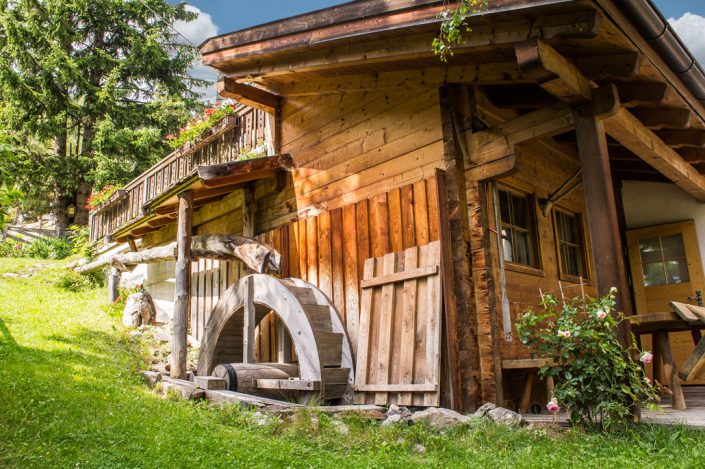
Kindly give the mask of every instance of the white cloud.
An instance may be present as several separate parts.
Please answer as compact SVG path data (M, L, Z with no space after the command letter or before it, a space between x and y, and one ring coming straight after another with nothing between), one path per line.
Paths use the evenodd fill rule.
M180 40L189 42L196 46L200 45L205 40L218 34L218 27L213 21L211 15L202 11L196 7L191 5L187 5L186 9L198 15L194 21L188 22L178 21L173 24L174 29L183 36ZM214 101L217 94L217 71L214 69L205 65L200 64L193 67L189 70L189 74L195 78L206 80L211 83L203 87L198 87L195 91L200 92L205 100Z
M213 21L211 15L202 11L196 7L191 5L186 5L185 9L198 15L196 19L190 22L176 21L173 25L174 29L176 30L189 41L193 44L197 46L207 39L218 34L218 27Z
M677 19L671 17L668 21L678 34L692 54L704 68L705 66L705 17L688 12L687 11L684 15Z

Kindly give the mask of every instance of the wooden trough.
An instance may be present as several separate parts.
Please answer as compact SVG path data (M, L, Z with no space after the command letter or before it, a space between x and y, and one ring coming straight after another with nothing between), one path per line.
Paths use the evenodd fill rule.
M298 394L302 401L309 401L315 397L328 401L340 400L347 402L351 401L354 378L354 365L350 343L340 315L328 298L316 287L300 279L280 279L264 274L252 274L244 278L227 290L215 307L207 324L200 351L198 365L198 376L213 375L226 378L229 390L264 396L288 397ZM271 311L281 319L278 363L254 364L255 327ZM292 359L291 348L293 344L296 360Z

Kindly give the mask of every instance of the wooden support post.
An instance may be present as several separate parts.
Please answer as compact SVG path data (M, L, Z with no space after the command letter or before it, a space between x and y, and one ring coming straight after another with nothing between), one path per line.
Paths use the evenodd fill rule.
M138 249L135 240L132 236L128 236L127 241L131 251L134 252L138 252Z
M119 296L120 272L117 268L111 266L110 272L108 278L108 299L110 303L114 303L118 298Z
M442 86L439 90L445 169L443 173L437 172L439 206L442 248L445 315L447 328L445 337L448 349L449 378L451 382L452 405L457 410L473 410L480 402L480 394L475 376L478 360L476 321L473 313L472 274L469 249L470 237L465 180L465 157L463 149L465 142L465 132L474 111L474 90L461 86Z
M532 370L528 370L526 373L524 386L520 403L519 410L520 413L524 414L528 412L531 402L531 398L534 379L534 373Z
M654 334L654 338L657 342L663 360L665 376L669 383L672 394L672 407L676 410L686 410L686 405L684 395L681 387L668 333L664 331L659 331Z
M255 218L256 208L254 198L254 191L252 187L248 186L243 191L243 237L254 238L255 230Z
M192 232L192 216L193 200L191 191L179 194L179 207L177 227L177 254L175 280L175 302L173 322L172 356L171 363L171 378L186 379L187 341L187 332L191 301L191 261L190 256Z
M588 221L594 264L594 274L599 295L608 294L612 287L619 288L619 293L616 298L616 313L622 312L630 314L628 293L629 289L626 274L613 185L611 175L605 130L603 124L594 114L591 105L577 109L575 117L577 141L582 170L584 190L588 216ZM618 327L618 337L621 343L626 346L630 343L629 323L623 320Z
M244 305L243 328L243 363L254 363L255 361L254 353L255 349L255 322L256 320L254 300L254 283L252 277L250 277L245 279L245 292Z
M652 341L653 356L652 365L652 370L653 380L661 384L664 384L663 377L663 362L661 352L658 346L656 334L653 334Z

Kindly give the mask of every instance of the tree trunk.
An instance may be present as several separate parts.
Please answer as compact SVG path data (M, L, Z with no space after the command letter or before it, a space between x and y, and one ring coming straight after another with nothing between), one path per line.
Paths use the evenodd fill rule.
M54 199L52 205L53 212L55 220L55 234L58 236L65 236L69 225L69 220L65 209L69 205L71 198L66 196L59 181L56 181L54 187ZM67 155L67 138L65 133L56 137L54 141L54 151L59 161L66 161Z

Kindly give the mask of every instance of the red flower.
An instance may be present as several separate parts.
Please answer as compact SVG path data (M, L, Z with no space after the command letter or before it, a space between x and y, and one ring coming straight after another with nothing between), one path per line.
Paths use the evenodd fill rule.
M167 140L175 140L176 138L176 136L172 134L168 134L166 137Z

